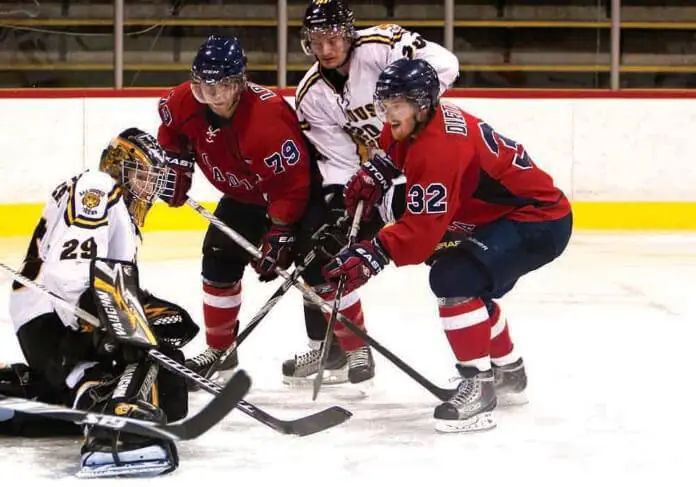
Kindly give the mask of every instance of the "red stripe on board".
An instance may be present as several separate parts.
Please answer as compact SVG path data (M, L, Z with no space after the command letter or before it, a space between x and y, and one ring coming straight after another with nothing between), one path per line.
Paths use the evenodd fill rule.
M696 90L623 90L619 91L603 90L579 90L565 89L551 90L529 89L469 89L458 88L447 91L445 97L476 98L540 99L567 99L588 98L603 99L696 99ZM0 98L122 98L159 97L167 93L172 87L161 87L159 88L128 88L121 90L98 88L75 89L67 88L43 89L39 88L13 89L0 89ZM275 89L280 94L284 96L294 96L295 88Z

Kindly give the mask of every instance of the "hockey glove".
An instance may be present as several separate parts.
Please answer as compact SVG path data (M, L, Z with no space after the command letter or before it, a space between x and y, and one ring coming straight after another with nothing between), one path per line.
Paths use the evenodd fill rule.
M349 247L341 252L322 268L322 273L327 282L337 284L342 276L346 278L344 296L365 284L369 279L383 270L390 260L386 252L376 238L370 241L364 241Z
M385 154L384 156L376 154L369 160L362 164L360 168L351 178L346 185L344 192L344 205L352 217L355 213L355 210L359 201L364 200L365 209L362 220L369 220L372 212L372 208L381 201L384 195L392 185L392 180L401 174L393 165L390 159Z
M273 224L270 229L263 238L261 246L262 257L254 263L254 267L258 274L260 282L270 282L277 276L273 269L277 267L285 269L291 264L292 258L292 250L295 242L295 238L292 227L285 225L277 224Z
M191 187L195 163L192 157L187 158L174 154L169 154L167 158L167 162L169 170L169 178L166 190L162 193L161 197L169 206L176 207L180 207L186 202L188 193Z

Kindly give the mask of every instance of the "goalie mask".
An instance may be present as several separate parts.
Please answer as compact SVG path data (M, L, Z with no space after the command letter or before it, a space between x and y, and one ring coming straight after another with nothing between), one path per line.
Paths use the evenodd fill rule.
M148 212L155 200L160 197L171 197L173 192L173 186L168 183L168 172L164 150L153 136L137 128L129 128L114 138L102 154L99 167L101 171L108 173L123 189L124 200L130 214L138 227L142 227Z

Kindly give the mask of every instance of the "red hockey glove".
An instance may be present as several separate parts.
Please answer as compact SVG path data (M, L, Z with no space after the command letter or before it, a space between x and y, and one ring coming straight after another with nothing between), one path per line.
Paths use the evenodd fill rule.
M369 279L383 270L390 260L387 254L376 238L371 241L364 241L349 247L341 252L322 268L322 273L327 282L337 284L341 277L345 275L346 280L344 296L365 284Z
M277 266L282 269L288 268L292 260L292 249L296 239L290 226L277 224L273 224L262 240L261 251L263 257L254 263L254 267L259 275L259 280L263 282L269 282L276 278L277 276L273 269Z
M360 168L351 178L346 185L344 192L344 204L351 216L354 216L357 205L360 200L364 201L365 209L362 220L369 220L372 208L381 201L385 193L392 185L392 179L396 178L400 173L386 156L374 155L371 159L362 164Z
M169 154L167 158L167 162L169 170L169 177L166 190L162 193L161 197L169 206L176 207L180 207L186 202L188 192L191 188L193 175L195 164L193 158L185 158L178 155Z

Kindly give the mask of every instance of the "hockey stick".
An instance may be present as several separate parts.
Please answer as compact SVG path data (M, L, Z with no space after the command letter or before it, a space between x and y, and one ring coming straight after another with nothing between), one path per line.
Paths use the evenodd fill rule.
M340 278L334 298L333 306L322 346L318 370L313 381L313 385L312 400L315 401L317 397L323 381L323 375L327 360L332 339L339 307L345 288L346 280L345 275ZM353 245L358 233L364 207L364 203L361 199L358 203L351 227L349 232L347 246Z
M165 440L190 440L200 436L222 420L242 399L247 393L251 385L251 379L245 371L239 370L220 390L218 394L196 414L175 422L167 424L160 424L136 419L125 416L117 416L81 410L20 398L4 396L0 395L0 409L6 409L75 423L83 425L92 425Z
M352 416L351 412L340 407L335 406L296 420L279 420L252 404L245 401L241 401L237 404L237 408L262 423L283 434L305 436L313 434L343 423ZM204 378L165 355L161 354L160 363L166 368L186 374L188 378L213 395L218 395L222 387L216 383Z
M258 325L261 321L287 292L292 287L294 282L298 279L309 264L313 261L316 256L316 250L313 249L306 256L301 265L295 268L289 280L284 281L257 313L251 319L249 323L240 334L235 342L223 352L216 362L212 365L205 375L208 380L249 335ZM334 227L339 227L347 218L347 216L343 216L334 223L322 225L312 236L312 240L315 241L329 228Z
M456 389L440 388L423 376L386 348L342 314L338 313L337 318L343 325L356 335L360 337L406 374L439 399L443 401L450 400ZM261 258L261 252L250 242L241 235L232 229L204 207L188 197L187 204L228 236L241 247L257 259ZM333 307L321 298L316 292L307 285L296 280L292 285L298 289L307 299L315 304L326 313L331 313ZM276 268L275 272L283 279L290 280L290 276L285 270Z
M352 413L340 407L332 407L311 415L293 420L285 421L276 418L250 403L241 400L233 406L260 422L283 434L295 434L301 436L316 433L341 424L351 417ZM34 289L47 295L56 305L97 327L102 327L99 319L86 311L66 301L61 297L53 293L44 286L29 279L5 264L0 262L0 267L14 276L15 280L27 287ZM203 377L155 349L149 349L148 355L170 370L200 385L211 393L216 394L222 390L219 385Z

